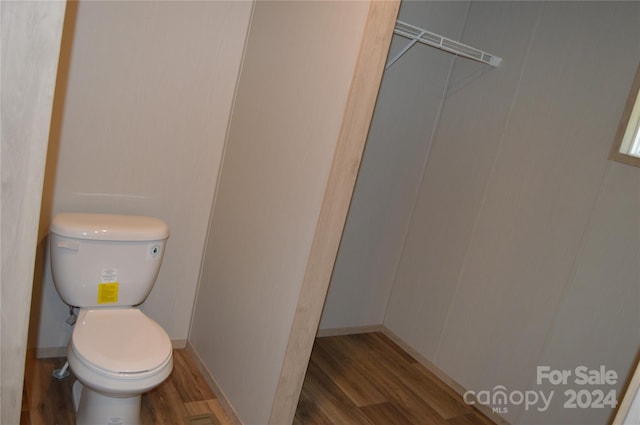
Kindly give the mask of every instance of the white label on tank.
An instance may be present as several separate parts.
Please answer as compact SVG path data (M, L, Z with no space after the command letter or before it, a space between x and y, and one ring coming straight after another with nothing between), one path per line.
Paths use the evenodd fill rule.
M116 269L103 269L101 275L101 282L104 283L118 282L118 270Z

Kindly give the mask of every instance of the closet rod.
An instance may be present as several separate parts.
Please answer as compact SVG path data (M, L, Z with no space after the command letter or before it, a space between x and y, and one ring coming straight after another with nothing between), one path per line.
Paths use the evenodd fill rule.
M490 65L495 67L499 66L502 60L500 57L458 42L401 21L397 20L393 33L412 40L385 65L386 70L401 57L405 53L418 42L464 57Z

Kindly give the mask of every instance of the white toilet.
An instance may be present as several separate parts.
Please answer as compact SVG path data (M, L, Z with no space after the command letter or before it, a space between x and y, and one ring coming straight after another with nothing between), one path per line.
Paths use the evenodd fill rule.
M77 425L140 425L140 402L142 394L163 382L170 374L173 366L171 341L164 330L135 306L143 302L153 287L161 265L169 227L161 220L149 217L102 214L62 213L55 216L50 227L51 267L55 286L63 301L72 306L79 307L78 317L67 350L68 362L77 379L73 386L73 397Z

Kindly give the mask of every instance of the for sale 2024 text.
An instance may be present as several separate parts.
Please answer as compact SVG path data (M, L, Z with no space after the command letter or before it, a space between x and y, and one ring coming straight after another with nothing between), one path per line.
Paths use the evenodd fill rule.
M578 366L573 369L553 369L549 366L538 366L536 372L536 385L567 386L574 386L563 391L563 407L571 409L580 408L615 408L617 404L616 389L606 388L618 383L618 375L616 371L608 370L604 365L596 369L590 369L585 366ZM510 406L523 405L525 410L533 408L543 412L549 408L556 394L556 390L545 391L538 389L508 391L505 386L499 385L490 390L474 391L466 391L463 397L466 403L472 405L476 403L490 407L494 413L504 414L508 412Z
M616 384L618 380L618 373L614 370L607 370L605 366L601 365L598 369L590 369L585 366L579 366L574 369L552 369L548 366L537 366L537 384L542 385L546 381L552 385L567 385L571 382L576 385L581 386L611 386ZM564 391L565 399L564 408L603 408L608 407L615 408L617 404L616 389L610 389L606 391L600 388L584 388L580 389L568 389Z

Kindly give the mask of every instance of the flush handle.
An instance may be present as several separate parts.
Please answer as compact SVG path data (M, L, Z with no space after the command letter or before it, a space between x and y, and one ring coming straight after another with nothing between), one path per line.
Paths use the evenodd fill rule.
M81 244L74 242L62 241L57 243L57 247L60 248L76 252L79 251L80 245Z

